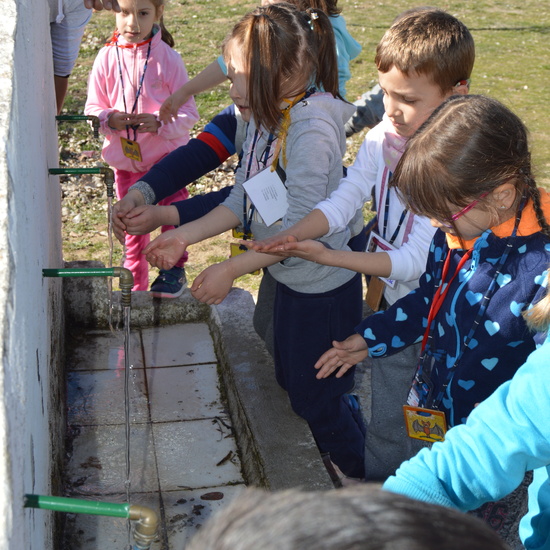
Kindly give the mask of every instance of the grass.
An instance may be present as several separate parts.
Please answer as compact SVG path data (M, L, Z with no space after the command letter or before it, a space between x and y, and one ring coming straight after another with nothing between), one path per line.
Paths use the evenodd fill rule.
M456 16L468 26L476 42L476 60L470 92L489 95L500 100L517 113L530 129L535 172L540 185L550 188L550 129L547 123L546 107L550 80L550 59L547 46L550 35L550 5L538 0L507 1L497 0L444 1L437 6ZM256 4L230 0L171 0L166 6L165 23L175 38L177 50L181 53L190 75L195 75L218 55L221 42L234 22ZM339 4L350 31L363 47L363 51L351 64L352 78L347 85L348 99L353 100L376 82L377 76L373 61L376 44L398 13L420 4L399 0L389 3L340 0ZM104 194L99 186L87 190L86 201L66 196L63 202L67 213L63 221L65 259L96 259L106 262L108 255L107 239L104 228ZM111 35L114 28L114 15L101 11L94 14L85 34L78 63L70 79L69 92L64 111L71 114L82 113L86 95L86 79L98 50ZM228 235L191 247L187 271L190 280L212 261L219 261L226 257L230 239ZM100 146L83 125L66 125L61 132L61 142L66 162L77 162L79 151L100 150ZM226 84L196 98L201 117L196 132L229 102ZM193 193L224 183L227 179L223 173L201 179L189 190ZM351 163L365 134L361 133L350 139L345 163ZM237 285L255 292L260 277L246 276L237 281ZM114 262L120 262L121 250L116 246Z

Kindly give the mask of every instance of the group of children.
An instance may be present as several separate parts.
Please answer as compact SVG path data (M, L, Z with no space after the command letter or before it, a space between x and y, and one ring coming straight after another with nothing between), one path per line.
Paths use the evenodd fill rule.
M163 0L121 0L115 36L99 54L91 74L86 113L98 115L105 138L103 158L114 167L119 198L113 212L116 237L125 242L128 266L137 274L135 289L147 289L143 258L162 271L152 288L159 296L180 294L187 246L230 229L238 229L248 250L204 270L189 287L194 297L210 305L222 302L238 276L263 268L262 290L257 309L268 322L276 379L288 393L293 410L307 421L321 453L347 478L384 481L423 447L446 438L407 463L387 483L387 488L427 500L469 509L514 490L528 468L547 465L548 436L532 422L523 424L533 431L524 436L526 460L513 468L517 474L496 490L480 491L467 466L469 454L483 448L486 468L503 468L492 446L482 444L485 429L498 439L498 418L485 404L472 413L477 404L490 397L499 407L513 394L519 412L502 412L502 422L525 418L518 382L532 381L548 344L535 353L536 339L525 319L526 312L540 315L535 327L546 329L543 295L550 256L550 196L534 184L526 129L518 117L495 99L468 94L475 53L472 35L460 21L442 10L424 7L406 11L397 18L378 44L375 60L386 111L381 122L369 131L353 165L344 174L342 159L346 145L346 127L355 109L342 98L345 58L334 32L346 28L334 5L267 3L243 16L223 43L223 59L214 62L200 81L189 86L184 67L162 22ZM189 141L189 130L199 117L190 93L218 81L226 70L233 106L219 114L196 139ZM170 204L186 195L186 185L240 149L239 130L246 132L232 190ZM368 357L372 360L372 412L366 427L354 391L354 365ZM361 207L373 197L376 205L377 223L366 249ZM362 272L370 276L370 302L379 310L362 321ZM438 492L413 488L424 472L431 480L444 479ZM535 535L523 532L524 543L545 536L545 522L528 523ZM145 247L146 234L161 225L163 233ZM501 451L517 453L518 438ZM532 450L531 439L542 446L540 456ZM466 438L473 450L458 446ZM266 205L260 196L272 197Z

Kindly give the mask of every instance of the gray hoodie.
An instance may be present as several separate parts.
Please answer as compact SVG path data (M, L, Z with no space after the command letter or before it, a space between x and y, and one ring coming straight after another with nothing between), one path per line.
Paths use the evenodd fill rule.
M251 230L256 240L261 240L293 225L305 216L322 200L328 197L338 185L342 176L342 159L346 146L344 124L354 111L353 105L337 99L326 93L320 93L299 101L291 110L291 120L286 139L286 165L283 164L283 154L279 153L279 162L286 173L286 181L288 209L282 220L268 227L257 213L251 218ZM268 268L273 277L293 290L304 293L323 293L337 288L350 280L356 273L345 269L322 265L297 258L288 258ZM236 185L223 205L233 211L242 221L244 192L242 185L246 177L250 149L257 129L251 120L243 148L245 152L241 166L236 175ZM359 210L349 227L320 240L333 249L349 250L347 243L362 225L362 214ZM268 134L264 131L257 137L252 164L260 164L263 169L262 159L268 143ZM271 145L271 154L264 166L270 166L273 161L273 152L276 148L276 142Z

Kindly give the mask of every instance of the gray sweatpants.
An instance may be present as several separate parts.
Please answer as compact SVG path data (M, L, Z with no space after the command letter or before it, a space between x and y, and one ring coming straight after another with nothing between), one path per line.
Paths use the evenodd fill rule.
M421 344L415 344L406 348L401 352L388 357L370 359L371 371L371 418L367 425L365 459L365 469L367 481L383 481L395 472L402 462L412 457L422 448L428 445L424 441L411 438L407 435L402 407L405 403L420 353Z

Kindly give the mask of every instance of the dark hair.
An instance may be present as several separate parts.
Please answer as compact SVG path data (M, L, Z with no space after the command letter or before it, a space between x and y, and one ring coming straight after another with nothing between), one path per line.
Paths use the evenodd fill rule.
M309 8L311 9L320 10L327 14L329 16L335 16L341 13L342 9L337 7L337 0L295 0L297 1L288 2L297 5L300 10L305 11Z
M187 550L416 550L504 550L508 548L498 535L479 519L452 509L417 501L364 484L356 487L323 492L291 490L270 493L256 489L247 489L207 522L190 542Z
M452 215L449 203L463 208L475 198L489 210L489 198L479 198L507 182L513 183L516 189L516 210L520 205L522 196L532 199L538 222L544 235L550 236L550 228L542 211L539 192L532 174L527 128L517 116L497 100L479 95L462 95L449 98L438 107L408 142L404 153L397 166L390 185L396 186L404 202L413 213L441 220L449 220ZM449 221L458 235L459 231L453 222Z
M159 19L159 25L161 32L161 39L172 48L174 47L175 43L174 39L170 32L165 27L163 19L163 15L161 15ZM155 6L157 14L160 7L165 6L166 2L165 0L149 0Z
M257 126L262 126L273 133L277 132L281 118L280 104L284 98L294 96L306 90L312 83L339 98L336 52L334 34L328 16L319 10L309 9L303 12L287 2L258 8L244 16L235 26L224 44L224 55L227 61L230 54L230 48L236 46L243 52L243 59L249 72L248 85L248 101Z
M459 82L470 78L475 58L475 48L473 39L467 27L455 17L440 9L428 7L421 7L405 11L397 17L392 25L385 33L378 45L376 50L375 63L379 71L386 73L394 67L406 75L412 72L429 76L445 95Z

